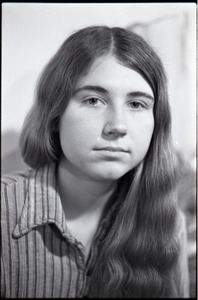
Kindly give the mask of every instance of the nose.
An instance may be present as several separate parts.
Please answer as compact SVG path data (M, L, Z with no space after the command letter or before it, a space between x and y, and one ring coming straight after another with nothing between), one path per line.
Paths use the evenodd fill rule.
M109 136L125 136L127 133L127 128L126 124L124 120L124 117L121 112L118 112L114 111L110 113L109 113L107 117L107 120L104 127L103 131L104 135Z

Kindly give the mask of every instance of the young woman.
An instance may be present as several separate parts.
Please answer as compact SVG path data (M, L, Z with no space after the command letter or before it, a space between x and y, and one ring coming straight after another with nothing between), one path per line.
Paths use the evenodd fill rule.
M44 70L39 80L35 102L25 122L20 139L21 152L25 161L32 168L27 172L10 175L3 178L2 193L2 297L34 298L57 297L74 298L88 297L147 298L184 297L188 296L188 275L185 242L186 236L184 218L178 208L176 190L177 181L171 136L171 119L167 93L166 79L162 64L159 58L149 45L138 35L121 28L109 28L105 26L95 26L82 29L71 35L63 44Z

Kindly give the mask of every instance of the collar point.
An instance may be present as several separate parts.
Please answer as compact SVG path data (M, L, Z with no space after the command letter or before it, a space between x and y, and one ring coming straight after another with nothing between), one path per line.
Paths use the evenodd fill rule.
M18 223L12 233L12 237L15 238L19 238L23 236L28 232L31 230L27 228L25 229L21 229L21 226L19 226Z

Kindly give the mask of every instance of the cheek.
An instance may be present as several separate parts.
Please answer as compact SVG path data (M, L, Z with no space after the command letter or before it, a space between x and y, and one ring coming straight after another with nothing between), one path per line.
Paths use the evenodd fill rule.
M142 120L141 120L135 124L134 123L131 127L131 132L130 137L131 135L131 141L138 151L143 152L147 151L147 150L149 147L151 139L153 134L154 128L154 119L152 116L149 118L145 118L143 123Z
M98 137L100 133L99 124L99 122L92 120L91 122L85 118L81 119L80 116L76 116L73 113L73 117L69 117L66 115L63 117L60 123L60 137L61 145L63 149L63 151L68 149L69 151L71 150L78 149L82 151L84 148L96 142Z
M149 141L151 140L153 133L154 127L154 123L150 122L150 123L143 127L141 131L141 134L140 134L142 137L143 143L144 141L145 139L145 143L151 142Z

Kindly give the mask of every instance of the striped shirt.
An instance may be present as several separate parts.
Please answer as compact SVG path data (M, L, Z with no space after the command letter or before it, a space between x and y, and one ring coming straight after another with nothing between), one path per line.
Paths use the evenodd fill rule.
M85 254L83 245L72 236L67 227L64 213L59 195L56 188L55 173L55 165L37 170L29 171L25 173L4 176L2 183L2 268L2 284L1 291L3 297L10 298L74 298L86 296L88 290L91 271L97 257L98 247L105 233L109 218L109 214L101 222L95 237L95 241L91 248L88 260L85 263ZM110 212L112 215L113 207Z
M2 196L1 219L2 238L1 273L1 297L11 298L79 298L88 296L90 277L96 261L101 241L104 237L116 206L114 204L107 214L102 218L91 247L88 259L85 262L85 254L83 245L73 237L66 225L65 215L62 206L60 197L57 191L55 176L56 172L54 164L37 170L31 170L21 173L4 176L2 180ZM180 282L182 290L184 287L184 283Z

